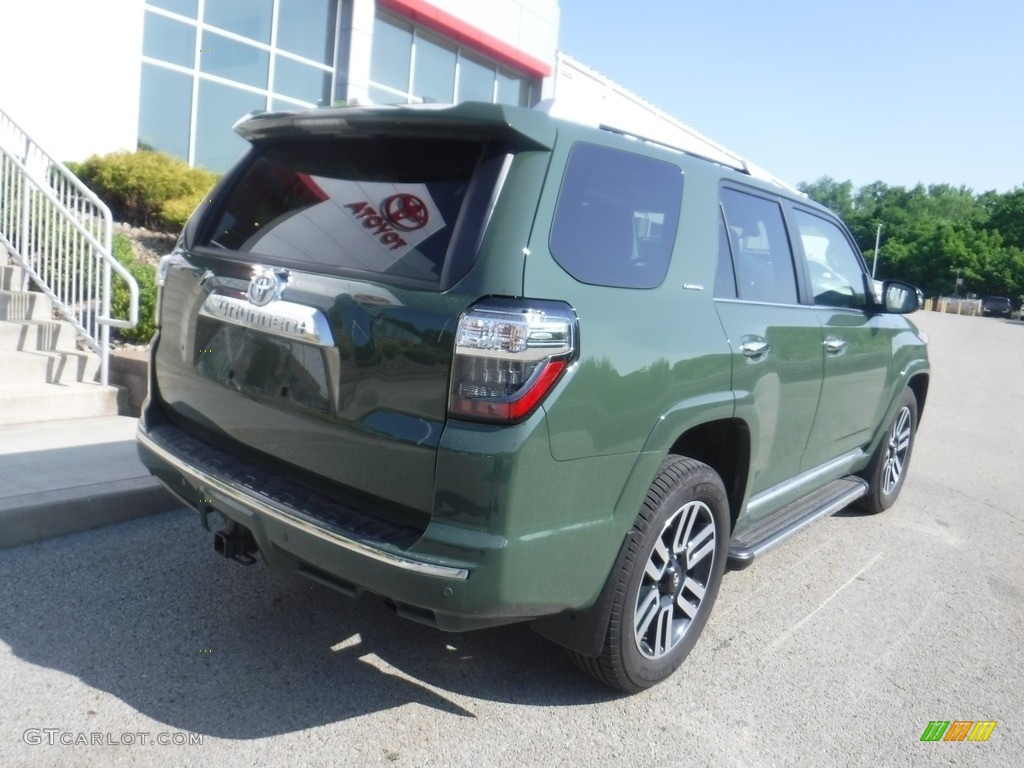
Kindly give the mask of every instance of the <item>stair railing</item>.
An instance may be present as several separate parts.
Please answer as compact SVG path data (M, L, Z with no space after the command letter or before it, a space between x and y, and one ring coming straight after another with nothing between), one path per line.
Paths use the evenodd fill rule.
M137 324L139 292L136 280L114 257L112 251L112 217L108 207L63 164L49 155L4 112L0 109L0 242L24 272L23 291L32 286L50 298L57 313L74 326L83 342L100 356L100 383L108 384L110 328L131 328ZM112 283L115 274L130 292L126 318L111 317Z

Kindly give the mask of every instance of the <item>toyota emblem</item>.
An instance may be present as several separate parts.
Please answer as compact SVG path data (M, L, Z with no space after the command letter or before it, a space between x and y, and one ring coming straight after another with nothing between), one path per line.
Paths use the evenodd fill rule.
M247 292L247 298L254 305L260 307L265 306L278 297L281 293L287 280L287 271L276 271L265 269L258 269L251 279Z
M429 210L426 204L417 196L406 193L399 193L390 196L383 201L381 208L384 215L392 226L401 231L409 232L421 229L426 226L429 220Z

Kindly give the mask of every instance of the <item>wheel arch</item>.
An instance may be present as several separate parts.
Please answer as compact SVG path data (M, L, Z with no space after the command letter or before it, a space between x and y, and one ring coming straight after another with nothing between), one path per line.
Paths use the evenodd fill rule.
M919 373L911 378L908 382L908 386L913 391L917 401L918 411L918 425L919 425L923 414L929 388L930 376L926 373Z
M708 422L690 428L675 440L668 452L672 455L682 456L698 460L715 470L725 486L729 502L731 522L733 529L744 500L750 462L751 445L750 430L745 422L736 417Z
M674 455L691 458L708 465L719 475L725 487L729 504L730 524L734 527L745 496L749 468L751 439L748 425L740 419L730 417L703 422L689 427L657 454L657 467L666 457ZM614 597L614 574L631 540L634 520L640 511L639 502L622 540L619 552L599 596L592 606L584 610L564 613L535 620L531 625L539 634L568 649L589 656L597 656L600 652L604 629L609 621ZM628 485L643 486L644 494L658 475L647 476L647 469L655 463L639 462ZM634 494L623 494L628 499Z

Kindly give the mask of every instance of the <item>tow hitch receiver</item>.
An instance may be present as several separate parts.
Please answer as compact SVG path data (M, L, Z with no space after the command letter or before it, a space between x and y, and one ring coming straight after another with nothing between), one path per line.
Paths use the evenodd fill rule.
M257 563L254 555L258 550L255 540L250 530L229 519L220 531L216 532L214 536L214 545L215 551L227 558L248 566Z

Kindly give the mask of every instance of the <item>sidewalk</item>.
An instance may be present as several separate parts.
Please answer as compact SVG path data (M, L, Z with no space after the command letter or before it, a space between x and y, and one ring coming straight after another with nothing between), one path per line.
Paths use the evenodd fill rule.
M136 418L111 416L0 427L0 549L11 547L176 508L182 505L148 473L137 458L135 443Z

